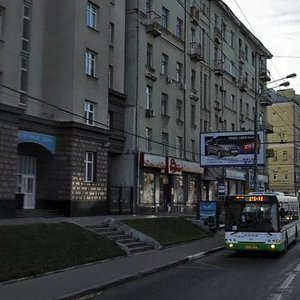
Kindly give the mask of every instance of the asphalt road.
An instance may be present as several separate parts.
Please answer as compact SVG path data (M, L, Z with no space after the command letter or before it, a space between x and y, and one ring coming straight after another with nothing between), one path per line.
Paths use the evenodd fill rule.
M175 300L179 299L190 300L194 299L203 300L300 300L300 242L291 246L286 254L282 255L266 253L243 253L239 254L225 250L189 263L164 271L155 274L141 279L103 292L94 298L94 300L110 300L114 299L125 300L153 300L159 299L166 300L170 299Z

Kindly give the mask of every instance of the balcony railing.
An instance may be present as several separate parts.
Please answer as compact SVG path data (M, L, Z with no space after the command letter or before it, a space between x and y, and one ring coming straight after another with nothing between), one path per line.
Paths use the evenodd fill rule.
M223 75L224 73L224 61L221 59L215 59L214 64L214 68L215 74L219 75Z
M260 67L259 70L259 79L264 82L270 81L271 79L270 71L265 68L267 67Z
M145 24L146 26L146 31L151 34L155 37L161 35L161 24L160 26L161 20L161 16L155 12L153 11L149 11L151 12L147 12L147 16Z
M242 77L239 79L238 86L240 91L242 92L246 92L248 88L248 82L246 78Z
M195 42L192 42L190 45L190 55L191 59L195 60L196 61L203 61L203 58L201 45Z
M222 30L220 28L216 27L214 29L214 39L216 43L220 44L222 40Z

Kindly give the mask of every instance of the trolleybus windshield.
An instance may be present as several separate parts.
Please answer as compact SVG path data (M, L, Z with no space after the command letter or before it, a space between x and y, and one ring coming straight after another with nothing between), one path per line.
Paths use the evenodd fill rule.
M270 202L253 202L243 201L239 202L235 201L227 203L227 210L225 226L225 231L232 231L255 232L271 232L278 231L279 228L278 223L278 204Z

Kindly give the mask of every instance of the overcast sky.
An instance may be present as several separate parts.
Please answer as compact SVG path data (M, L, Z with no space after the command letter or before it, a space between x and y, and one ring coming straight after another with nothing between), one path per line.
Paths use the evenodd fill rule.
M268 60L268 68L271 72L272 81L278 79L292 73L297 73L297 78L289 80L290 84L289 88L295 89L297 94L300 94L300 1L296 0L223 0L248 29L255 34L255 35L274 56L271 60ZM287 57L294 57L292 58L285 58Z

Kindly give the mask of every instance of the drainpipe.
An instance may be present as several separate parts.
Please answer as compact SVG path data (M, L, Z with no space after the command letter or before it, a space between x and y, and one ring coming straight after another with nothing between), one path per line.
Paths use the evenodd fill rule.
M139 180L140 176L139 163L138 142L138 134L137 130L138 126L138 113L139 85L139 43L140 21L140 1L138 0L136 1L137 5L137 15L136 36L137 34L136 41L136 82L135 103L135 127L134 132L135 130L134 145L134 168L133 172L134 176L134 186L135 190L133 202L133 213L135 213L137 204L139 201Z
M186 115L187 111L186 104L187 106L187 101L186 96L187 98L186 85L187 87L186 83L187 73L186 75L187 69L187 62L186 53L187 33L187 14L186 3L187 1L185 0L184 3L185 10L184 17L184 81L183 79L184 83L184 137L183 141L184 147L184 157L185 161L187 159L186 150L187 136L186 138L187 130L187 119L188 119Z

